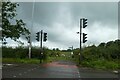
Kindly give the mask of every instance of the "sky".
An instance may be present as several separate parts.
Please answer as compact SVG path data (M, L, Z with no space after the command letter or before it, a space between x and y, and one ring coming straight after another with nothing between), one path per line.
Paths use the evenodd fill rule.
M67 49L72 46L75 48L79 48L79 34L75 33L80 31L80 19L83 18L87 18L87 25L89 25L85 28L82 28L82 32L85 33L87 33L87 39L88 41L84 44L81 46L97 45L98 45L102 42L107 42L109 41L118 39L118 3L116 2L19 2L20 7L17 7L17 19L21 19L26 23L26 27L30 30L31 34L31 39L33 47L34 46L39 46L39 42L36 41L36 32L42 30L48 34L47 41L42 43L44 44L43 45L51 49L53 48L66 49ZM13 45L11 46L19 45L9 39L8 40L9 44L7 45ZM22 37L19 39L25 43L24 45L28 45L28 44L24 37Z

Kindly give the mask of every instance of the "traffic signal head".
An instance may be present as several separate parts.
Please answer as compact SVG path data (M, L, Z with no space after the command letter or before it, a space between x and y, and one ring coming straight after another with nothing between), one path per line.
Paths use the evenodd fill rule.
M87 40L85 39L87 38L86 35L88 34L83 33L83 42L84 44Z
M40 32L37 32L36 35L36 40L39 41L39 38Z
M83 28L87 27L87 19L83 18Z
M47 33L44 33L44 37L43 41L47 41Z

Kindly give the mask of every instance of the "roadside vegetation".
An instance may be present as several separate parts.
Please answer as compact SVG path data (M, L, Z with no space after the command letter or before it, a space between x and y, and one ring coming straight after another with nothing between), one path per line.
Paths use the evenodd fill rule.
M120 46L120 40L116 40L114 41L110 41L106 43L101 43L97 46L94 45L85 47L82 49L82 56L83 60L80 65L78 64L79 66L83 66L88 67L99 69L115 69L113 70L118 69L120 69L120 63L119 65L120 61L120 48L119 50ZM74 55L76 58L79 52L79 49L75 49L74 51ZM75 61L78 63L79 62L78 60L79 58Z
M92 46L84 47L82 50L82 59L83 59L81 62L80 60L79 53L79 51L80 53L79 48L73 50L73 55L71 55L71 51L70 49L66 50L59 50L58 48L54 49L49 49L45 47L43 47L43 55L41 59L42 59L42 63L46 63L59 60L67 60L74 61L78 66L83 67L87 67L97 69L111 69L115 70L120 69L120 57L119 59L120 55L120 49L119 51L120 44L120 40L116 40L114 41L110 41L106 43L102 43L97 46L93 45ZM40 60L39 55L40 57L40 52L39 47L32 47L32 57L30 60L28 57L28 47L24 47L20 46L15 48L9 47L4 47L6 46L2 47L2 51L3 63L32 63L39 64ZM80 62L80 64L79 65L79 60Z
M6 46L2 47L2 59L3 57L2 62L5 63L38 63L39 65L40 61L40 56L39 58L40 54L40 48L38 47L32 47L32 51L31 54L32 56L30 60L28 57L28 47L24 47L20 46L15 48L9 47L4 47ZM70 52L64 52L59 50L58 48L56 49L51 50L47 48L43 47L43 54L41 59L43 63L44 63L60 60L69 60L73 61L72 60Z

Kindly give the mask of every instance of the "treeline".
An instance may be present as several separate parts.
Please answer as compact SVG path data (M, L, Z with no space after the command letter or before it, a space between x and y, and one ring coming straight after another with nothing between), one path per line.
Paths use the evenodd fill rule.
M106 43L102 43L97 46L94 45L90 46L87 47L83 49L83 58L87 60L103 59L110 60L120 59L120 40L116 40L114 41L110 41Z
M109 60L120 59L120 40L116 40L114 41L110 41L106 43L101 43L97 46L94 45L86 47L82 49L82 53L83 59L88 60L103 59ZM15 48L10 47L2 46L2 57L5 58L27 58L29 53L28 48L29 47L27 47L20 46ZM45 47L43 47L43 52L45 56L50 56L50 57L52 56L53 57L57 55L60 56L60 53L63 52L69 52L72 50L59 50L58 48L54 49L49 49ZM32 47L31 54L32 54L32 58L39 58L40 54L40 49L37 47ZM77 57L80 52L79 48L73 50L74 56L75 57L76 55Z
M19 46L19 47L14 48L10 47L2 46L2 57L5 58L22 58L20 59L24 58L28 58L29 54L29 50L28 47ZM43 52L42 57L43 59L47 59L48 55L49 57L53 57L60 56L60 50L58 49L54 49L52 50L45 47L43 47ZM40 57L40 48L38 47L32 47L31 52L31 57L34 58L35 58L39 59Z
M86 66L94 68L107 69L120 69L120 63L119 65L120 61L120 40L116 40L114 41L110 41L106 43L101 43L97 46L94 45L86 47L82 49L82 60L81 64L82 66ZM79 47L78 49L74 49L74 57L75 57L77 62L79 62L79 58L78 54L80 53Z

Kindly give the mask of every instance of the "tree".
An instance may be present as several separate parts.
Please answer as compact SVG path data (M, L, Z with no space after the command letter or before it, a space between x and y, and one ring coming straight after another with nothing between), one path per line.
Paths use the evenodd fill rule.
M106 44L104 43L100 43L98 47L103 47L104 48Z
M28 38L30 34L29 30L24 26L27 24L24 23L22 19L17 20L19 19L15 19L15 23L13 23L13 21L16 15L17 15L16 10L17 6L19 6L19 4L15 3L8 2L6 1L7 2L2 2L2 37L1 38L3 42L6 42L6 38L10 38L15 41L20 42L22 42L17 40L22 36L20 35L24 35L27 39Z
M59 51L59 48L56 48L56 51Z

